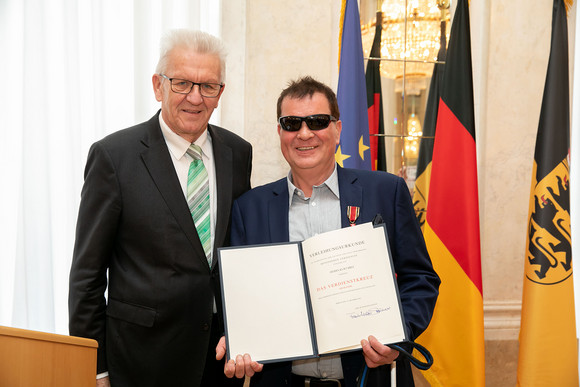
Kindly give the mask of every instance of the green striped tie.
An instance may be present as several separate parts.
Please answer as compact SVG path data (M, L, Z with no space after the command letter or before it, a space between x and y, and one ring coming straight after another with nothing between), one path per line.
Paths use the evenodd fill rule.
M192 217L207 258L210 268L212 263L211 250L210 206L209 187L209 181L207 172L202 160L202 149L197 145L191 144L186 153L193 158L189 168L187 186L187 200Z

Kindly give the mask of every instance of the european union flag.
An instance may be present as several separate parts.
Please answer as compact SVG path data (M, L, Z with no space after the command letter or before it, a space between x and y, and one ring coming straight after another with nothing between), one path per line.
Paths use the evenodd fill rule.
M338 89L337 96L341 116L342 126L341 140L336 152L335 157L338 164L344 167L371 170L371 161L369 143L369 132L366 85L359 13L357 0L343 0L343 14L341 28L342 33L341 38Z

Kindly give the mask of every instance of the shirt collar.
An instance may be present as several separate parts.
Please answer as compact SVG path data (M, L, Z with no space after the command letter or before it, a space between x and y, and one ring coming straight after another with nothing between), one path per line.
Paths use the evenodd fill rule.
M190 145L190 143L170 129L163 119L161 114L159 114L159 120L162 132L171 154L179 161L185 154ZM195 142L193 143L201 147L203 155L207 157L211 154L209 151L212 145L211 138L206 128Z
M321 184L317 186L314 186L314 188L319 187L326 185L331 192L338 198L340 198L339 191L338 177L337 172L337 167L335 163L334 169L331 175ZM291 169L287 176L287 181L289 197L289 207L291 207L293 195L295 194L302 193L302 197L304 196L302 191L293 184L292 179L292 174Z

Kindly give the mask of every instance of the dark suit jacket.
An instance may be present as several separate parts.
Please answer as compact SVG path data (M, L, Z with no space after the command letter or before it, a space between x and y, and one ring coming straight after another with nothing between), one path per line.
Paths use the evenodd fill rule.
M360 214L356 224L371 222L377 213L381 215L386 226L398 284L408 336L412 341L427 327L431 319L437 297L440 281L432 266L419 225L415 216L409 191L403 179L387 173L338 168L338 174L342 227L349 227L346 209L348 205L360 207ZM236 200L232 212L232 227L231 242L233 246L239 245L284 242L289 241L288 218L288 208L289 198L286 178L253 189ZM253 386L259 385L270 386L286 385L291 363L279 363L274 365L266 364L263 373L253 378ZM347 386L354 386L356 378L364 363L362 351L342 355L343 369ZM368 385L384 386L390 383L385 370L374 370ZM404 362L397 362L397 371L402 370L399 385L412 385L409 364Z
M108 371L113 386L198 386L203 373L212 322L213 298L219 303L219 271L215 266L218 259L213 259L213 268L209 267L159 124L158 114L148 121L110 135L92 145L89 152L81 198L70 279L69 307L71 335L96 339L99 343L97 372ZM217 214L215 236L215 248L225 246L229 240L231 206L234 199L250 188L252 150L249 143L225 129L210 125L208 129L212 138L217 184ZM105 293L108 269L108 303Z

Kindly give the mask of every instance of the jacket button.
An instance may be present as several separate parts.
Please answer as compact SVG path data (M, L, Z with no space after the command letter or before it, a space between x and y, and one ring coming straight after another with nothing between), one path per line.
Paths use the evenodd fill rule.
M202 330L205 331L209 331L210 327L208 323L204 323L202 326Z

